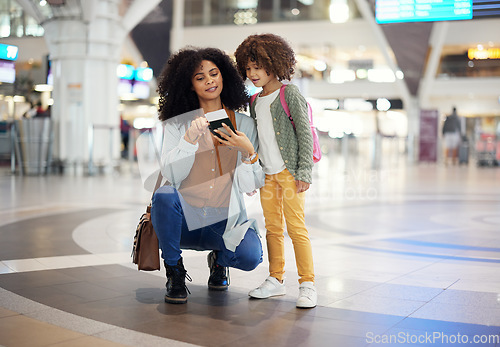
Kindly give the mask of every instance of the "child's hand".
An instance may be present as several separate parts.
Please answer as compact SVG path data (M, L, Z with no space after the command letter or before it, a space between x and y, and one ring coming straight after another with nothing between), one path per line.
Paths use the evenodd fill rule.
M239 131L233 132L231 128L224 123L222 123L225 130L230 134L229 136L218 130L213 130L223 138L215 137L219 142L225 145L234 147L245 154L251 153L255 152L252 144L248 138L245 133Z
M299 180L295 180L295 182L297 189L297 193L299 193L307 191L309 188L310 184Z

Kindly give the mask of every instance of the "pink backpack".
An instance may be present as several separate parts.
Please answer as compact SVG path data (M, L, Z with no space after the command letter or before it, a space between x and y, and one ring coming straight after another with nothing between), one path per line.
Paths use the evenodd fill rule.
M316 128L313 123L312 114L312 109L309 103L307 103L309 120L312 135L313 139L313 162L316 163L321 159L322 155L320 146L319 139ZM280 89L280 98L281 104L285 112L289 118L295 130L295 125L293 120L288 106L285 99L285 89L286 85L284 83ZM258 93L251 96L251 105L254 102L258 94Z

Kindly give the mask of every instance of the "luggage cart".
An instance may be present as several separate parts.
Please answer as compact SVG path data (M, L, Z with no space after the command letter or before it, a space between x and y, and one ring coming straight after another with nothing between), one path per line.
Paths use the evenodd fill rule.
M477 140L475 148L476 152L477 166L492 166L498 164L497 157L497 142L495 136L490 134L481 134L480 138Z
M47 174L51 165L52 155L52 150L53 134L52 123L50 119L46 117L42 118L21 119L15 120L11 129L12 133L12 172L15 172L15 163L17 159L20 174L35 175Z

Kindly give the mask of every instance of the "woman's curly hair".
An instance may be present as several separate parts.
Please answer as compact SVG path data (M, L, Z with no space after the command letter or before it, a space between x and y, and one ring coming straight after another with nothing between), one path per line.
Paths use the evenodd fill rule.
M262 34L258 35L252 35L246 38L238 47L235 52L235 56L238 70L241 76L246 79L246 67L249 60L256 63L260 67L265 69L268 73L272 73L280 80L290 80L294 72L294 68L296 63L295 54L289 43L283 38L277 35L271 34Z
M200 108L198 97L192 88L192 76L203 60L207 60L212 62L219 68L223 81L223 89L221 93L221 100L223 105L233 110L244 110L247 105L249 97L245 87L244 82L237 70L234 62L227 54L220 50L215 48L205 48L187 47L177 52L171 56L165 65L158 79L158 86L157 91L159 95L159 120L165 120L180 115L186 112Z

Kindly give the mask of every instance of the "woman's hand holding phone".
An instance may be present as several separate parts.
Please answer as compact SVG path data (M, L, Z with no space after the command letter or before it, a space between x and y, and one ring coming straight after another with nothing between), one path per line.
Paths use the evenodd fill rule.
M234 147L241 152L242 152L243 156L247 157L251 155L255 152L254 148L252 144L248 138L245 133L238 131L239 130L234 131L228 126L224 122L222 125L229 135L227 135L223 132L216 129L213 131L220 135L220 138L216 136L215 138L222 144Z

